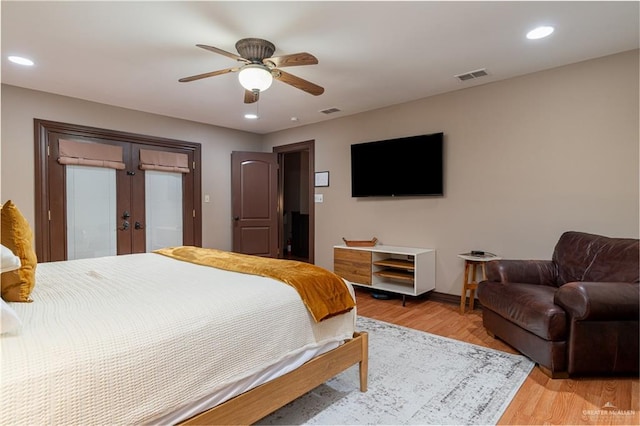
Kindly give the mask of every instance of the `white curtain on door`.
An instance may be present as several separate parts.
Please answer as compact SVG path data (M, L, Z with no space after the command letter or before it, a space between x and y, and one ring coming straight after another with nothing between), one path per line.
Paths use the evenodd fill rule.
M66 172L67 247L67 256L68 260L117 255L117 235L116 170L111 168L96 167L73 165L66 165Z
M178 172L166 172L151 170L145 170L145 177L146 251L150 252L159 248L179 246L183 245L183 197L182 188L183 174Z

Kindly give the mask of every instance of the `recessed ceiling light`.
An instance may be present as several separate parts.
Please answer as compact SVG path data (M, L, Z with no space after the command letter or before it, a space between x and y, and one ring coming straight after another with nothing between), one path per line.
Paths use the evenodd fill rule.
M29 66L33 66L34 62L30 59L18 56L9 56L8 59L12 62L20 65Z
M548 36L553 33L554 29L553 27L549 26L540 26L528 32L526 36L529 39L540 39Z
M249 119L258 119L258 115L256 114L250 113L248 113L244 115L244 118Z

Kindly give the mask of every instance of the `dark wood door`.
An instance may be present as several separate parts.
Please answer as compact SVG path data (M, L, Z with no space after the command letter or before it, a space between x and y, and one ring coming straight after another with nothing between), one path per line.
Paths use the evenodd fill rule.
M66 188L67 174L63 165L58 162L59 152L59 139L66 139L81 142L122 146L123 160L126 169L116 171L116 228L117 254L141 253L150 250L146 246L147 234L145 195L145 171L139 167L141 149L179 153L187 156L190 172L182 174L182 245L201 245L200 191L201 186L200 167L201 156L199 144L115 131L34 119L36 131L36 252L40 262L67 260L67 197Z
M144 201L145 197L144 190L145 189L143 172L138 169L136 163L139 157L139 147L135 144L123 144L124 150L124 160L128 167L124 170L117 171L117 192L118 222L117 235L118 247L117 254L145 253L145 233L144 229L138 229L132 225L136 222L140 222L144 223L145 208Z
M189 165L195 165L194 153L189 150L164 146L157 147L136 143L131 143L126 145L129 151L125 151L125 161L132 166L128 172L119 174L118 190L122 192L123 196L118 192L118 205L129 206L131 215L129 233L130 244L125 243L118 247L118 254L141 253L153 250L159 247L147 247L147 233L149 229L146 222L148 217L146 202L146 172L137 167L140 162L140 150L169 152L187 155ZM194 200L195 176L193 168L190 173L182 174L182 245L198 245L195 231L196 225L196 208ZM124 235L127 231L121 231Z
M94 142L112 145L117 145L123 148L123 159L127 167L123 170L115 170L116 192L117 196L115 210L117 227L114 231L116 240L117 254L126 254L144 252L145 234L138 232L134 233L133 221L140 213L144 214L144 192L140 198L140 190L144 191L144 181L141 173L136 173L137 169L133 164L130 144L123 142L75 137L74 140L90 143ZM48 220L46 230L50 236L49 243L43 253L46 261L54 261L67 260L67 215L68 215L66 183L67 177L65 166L58 163L59 153L59 139L70 139L69 134L52 132L47 135L48 147L46 161L46 189L48 209Z
M233 219L233 251L241 253L278 258L278 170L277 153L247 152L233 151L231 157L232 215Z

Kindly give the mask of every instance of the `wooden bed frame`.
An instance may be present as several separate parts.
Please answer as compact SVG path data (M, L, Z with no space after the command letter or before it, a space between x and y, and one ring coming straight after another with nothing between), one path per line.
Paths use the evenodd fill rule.
M239 424L248 425L254 423L330 379L355 364L359 362L359 369L360 391L367 392L368 360L368 334L364 332L356 332L352 338L337 348L323 354L309 361L298 368L282 376L235 397L219 405L201 413L181 423L182 425L213 424L235 425Z

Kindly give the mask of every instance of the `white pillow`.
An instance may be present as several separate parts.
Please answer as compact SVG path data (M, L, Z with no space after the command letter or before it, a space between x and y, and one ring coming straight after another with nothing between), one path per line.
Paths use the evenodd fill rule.
M19 329L21 327L22 323L16 313L4 300L0 298L0 334L12 333L16 333Z
M15 255L12 251L3 245L0 245L1 248L0 251L1 256L0 257L1 262L0 263L0 268L1 272L6 272L18 269L21 267L21 262L19 257Z

